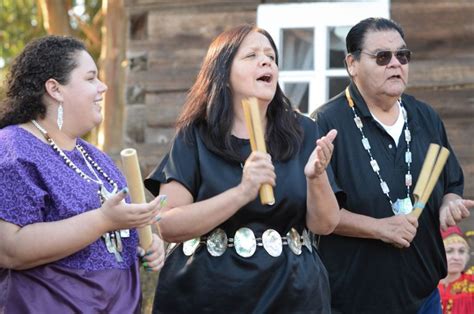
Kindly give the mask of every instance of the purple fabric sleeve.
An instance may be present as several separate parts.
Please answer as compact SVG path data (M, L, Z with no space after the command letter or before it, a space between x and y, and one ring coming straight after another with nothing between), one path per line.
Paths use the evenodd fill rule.
M0 219L22 227L28 224L40 222L49 222L67 219L91 210L95 210L101 206L98 194L99 185L94 182L88 182L72 170L51 146L43 142L27 131L17 126L10 126L0 130ZM123 240L124 250L122 254L124 262L118 263L112 254L108 253L105 247L104 241L100 238L83 249L54 263L77 269L96 270L119 268L126 269L136 261L136 247L139 243L136 230L131 230L130 237ZM126 184L124 177L109 157L93 146L78 138L78 144L82 145L95 162L117 183L119 189L123 188ZM64 152L73 163L92 178L95 178L88 168L80 152L76 149ZM112 191L112 186L104 178L100 177L108 189Z
M117 261L107 250L101 237L77 252L57 261L26 270L0 269L0 313L139 313L141 297L136 252L138 237L136 230L130 230L130 237L123 238L122 262ZM67 165L61 156L48 145L27 131L17 126L10 126L0 129L0 219L20 227L40 222L51 222L64 220L101 207L98 191L100 185L96 182L88 182ZM90 156L121 189L126 185L125 179L113 162L107 155L85 141L78 139L78 144L82 145ZM88 167L78 149L64 152L74 164L92 178L95 177ZM112 190L111 184L98 173L108 190Z
M32 175L33 170L27 166L23 167L18 163L5 162L0 164L0 196L2 208L0 211L0 219L13 223L20 226L24 226L32 223L44 221L43 210L45 206L44 200L47 193L33 182L34 175Z

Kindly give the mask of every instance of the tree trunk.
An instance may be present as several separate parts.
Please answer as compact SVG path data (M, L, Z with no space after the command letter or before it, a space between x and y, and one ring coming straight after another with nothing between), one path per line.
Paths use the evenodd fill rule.
M38 0L39 5L43 16L43 23L44 27L48 34L61 35L72 35L72 30L69 21L68 11L70 8L70 1L58 0Z
M101 76L101 80L108 86L108 90L105 94L103 106L103 113L104 119L99 129L98 142L99 147L116 158L123 144L123 132L124 106L125 101L124 96L125 74L126 28L126 18L123 0L103 0L102 7L104 18L104 24L102 30L102 43L100 60Z

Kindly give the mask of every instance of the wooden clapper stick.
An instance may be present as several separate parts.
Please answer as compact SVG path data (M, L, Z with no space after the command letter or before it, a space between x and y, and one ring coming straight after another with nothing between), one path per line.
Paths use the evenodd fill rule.
M144 188L136 150L131 148L127 148L122 150L120 154L121 156L123 167L123 171L126 178L127 183L132 203L146 203ZM140 247L142 247L146 251L149 249L152 243L152 233L151 226L146 226L138 229Z
M419 218L430 196L446 163L450 153L448 149L443 146L440 150L440 146L432 143L430 145L426 156L423 165L413 193L415 202L412 214L418 218Z
M254 97L242 100L243 112L244 112L245 120L250 139L250 142L252 151L267 152L266 147L258 103L257 99ZM262 204L267 205L273 205L275 202L272 185L268 184L263 184L260 188L260 199Z

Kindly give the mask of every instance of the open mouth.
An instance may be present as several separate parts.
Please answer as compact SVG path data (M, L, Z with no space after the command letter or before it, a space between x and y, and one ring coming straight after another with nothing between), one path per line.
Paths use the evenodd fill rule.
M399 75L393 75L388 78L390 79L401 79L401 76Z
M270 83L272 80L272 75L268 74L264 74L266 75L263 75L257 78L257 81L262 81L268 83Z

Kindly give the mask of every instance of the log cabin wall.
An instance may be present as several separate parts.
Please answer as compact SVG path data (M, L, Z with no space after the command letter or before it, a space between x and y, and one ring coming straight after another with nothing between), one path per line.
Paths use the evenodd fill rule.
M399 0L391 2L391 17L402 25L405 31L407 44L413 52L413 61L410 65L409 86L407 92L432 105L441 116L445 124L450 142L464 170L465 184L465 198L474 199L474 18L474 2L470 0L449 1L445 0L432 0L428 2L420 0ZM471 210L471 218L462 222L463 230L474 230L474 211ZM471 259L471 265L474 265L474 255Z
M222 31L242 23L255 23L257 5L264 3L311 2L307 1L199 0L127 0L126 5L130 26L128 46L129 68L126 93L127 94L125 144L138 149L143 173L147 175L159 161L168 148L174 134L174 123L189 89L194 81L208 46L213 38ZM465 175L465 197L474 198L474 22L474 1L468 0L451 1L447 0L391 0L391 17L402 25L406 34L406 42L414 54L410 69L409 93L430 104L439 112L446 126L451 143L463 167ZM463 225L474 226L474 217Z
M129 18L130 31L128 45L129 66L126 96L127 100L125 128L125 145L136 148L139 154L143 173L147 175L161 159L174 135L174 124L184 102L187 92L195 79L208 47L214 37L223 31L243 23L256 23L256 11L259 1L245 0L241 1L225 0L217 1L195 0L130 0L125 2Z

